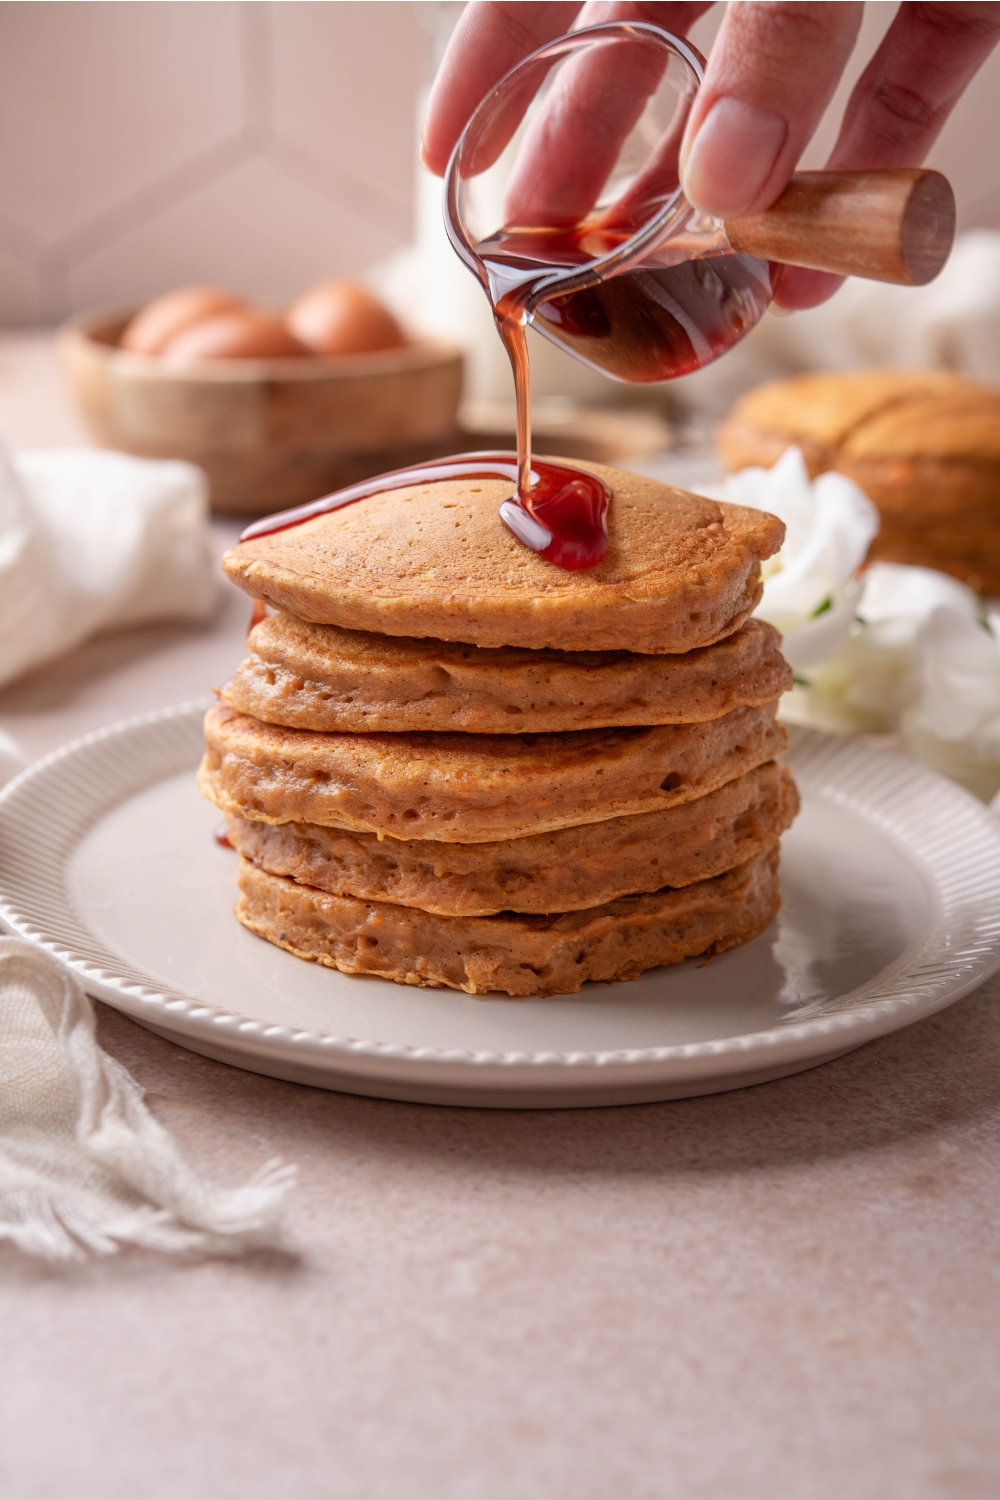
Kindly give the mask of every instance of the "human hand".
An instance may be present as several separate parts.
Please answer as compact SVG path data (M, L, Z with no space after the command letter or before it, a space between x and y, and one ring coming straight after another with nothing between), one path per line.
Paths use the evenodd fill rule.
M697 207L721 219L756 214L769 207L783 191L832 96L855 43L862 15L861 3L759 3L735 0L729 5L686 125L680 160L684 192ZM852 94L828 166L839 170L921 165L962 92L1000 37L1000 4L954 3L903 3ZM424 132L423 159L431 170L443 175L453 147L473 110L503 74L535 49L573 27L613 20L645 20L682 36L711 3L526 3L473 0L459 21L432 90ZM787 308L809 307L826 299L840 283L839 277L791 266L782 273L775 300ZM566 115L579 157L583 130L591 150L609 149L601 120L570 102ZM550 131L544 143L550 159L544 169L537 155L524 164L523 174L551 193L559 190L557 156ZM621 141L633 122L626 98L611 134Z

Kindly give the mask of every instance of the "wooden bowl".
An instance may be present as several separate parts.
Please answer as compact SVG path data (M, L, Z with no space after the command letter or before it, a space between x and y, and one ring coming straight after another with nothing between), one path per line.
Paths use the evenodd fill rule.
M130 353L116 346L131 313L78 318L61 330L60 355L76 401L97 444L142 456L185 459L200 465L209 475L214 509L255 516L303 503L364 478L453 450L462 379L462 354L455 346L423 339L402 348L338 358L220 360L182 368L168 366L160 357Z

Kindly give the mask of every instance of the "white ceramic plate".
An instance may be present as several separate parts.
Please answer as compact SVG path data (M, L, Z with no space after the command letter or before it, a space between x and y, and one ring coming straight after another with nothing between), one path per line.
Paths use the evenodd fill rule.
M0 795L0 921L70 965L90 991L176 1043L237 1066L321 1087L415 1101L502 1107L558 1107L648 1101L742 1087L810 1067L940 1009L971 990L1000 965L1000 822L970 795L919 766L848 741L796 731L788 758L803 793L804 811L783 842L784 905L780 919L759 940L705 964L694 962L649 972L634 983L588 984L580 995L538 1001L482 998L345 975L298 960L243 930L232 916L236 856L212 840L219 814L198 795L192 774L200 753L202 703L136 718L79 740L28 769Z

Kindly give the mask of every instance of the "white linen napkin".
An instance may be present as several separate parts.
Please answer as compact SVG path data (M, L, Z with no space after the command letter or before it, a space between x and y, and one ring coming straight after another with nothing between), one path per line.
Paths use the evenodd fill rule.
M269 1161L243 1188L223 1189L208 1183L186 1162L172 1138L150 1115L137 1082L96 1041L93 1007L72 976L46 955L20 939L0 938L0 1239L12 1240L22 1251L55 1260L79 1260L89 1251L107 1255L126 1243L158 1250L230 1255L276 1242L283 1200L295 1177L295 1168Z
M40 663L64 653L97 632L168 619L201 621L212 609L215 587L209 546L206 479L198 467L178 461L154 461L96 449L55 449L10 454L0 443L0 686Z

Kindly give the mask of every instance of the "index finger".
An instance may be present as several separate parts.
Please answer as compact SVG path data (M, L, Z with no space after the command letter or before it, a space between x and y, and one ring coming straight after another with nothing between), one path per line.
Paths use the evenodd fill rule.
M708 61L705 78L689 118L682 156L682 178L687 198L699 209L721 219L756 214L768 208L785 188L834 91L855 42L863 7L857 3L794 3L790 0L735 0L728 9Z
M903 3L850 97L841 131L827 167L857 169L918 165L923 161L959 97L1000 38L1000 5L984 3L922 4ZM785 267L774 300L786 308L809 308L825 300L840 283L840 278L798 267Z
M421 155L424 164L439 177L445 173L453 148L472 113L501 77L529 54L570 29L581 5L570 0L546 0L542 3L503 3L499 0L474 0L461 16L432 87L423 133Z
M595 44L565 62L544 105L528 127L505 191L506 221L522 224L579 222L591 211L628 137L642 116L648 100L656 93L668 65L668 55L661 46L644 42L639 32ZM623 0L600 3L589 2L578 19L581 28L614 22L645 22L681 37L710 6L710 0L655 0L651 3ZM673 128L682 131L691 99L675 101ZM660 142L660 178L667 167L674 188L679 180L667 161L666 142ZM678 152L672 147L674 167Z
M622 145L642 115L650 95L656 91L668 59L661 50L624 41L604 41L566 60L542 108L529 125L503 195L505 222L525 225L576 224L591 210L617 160Z

